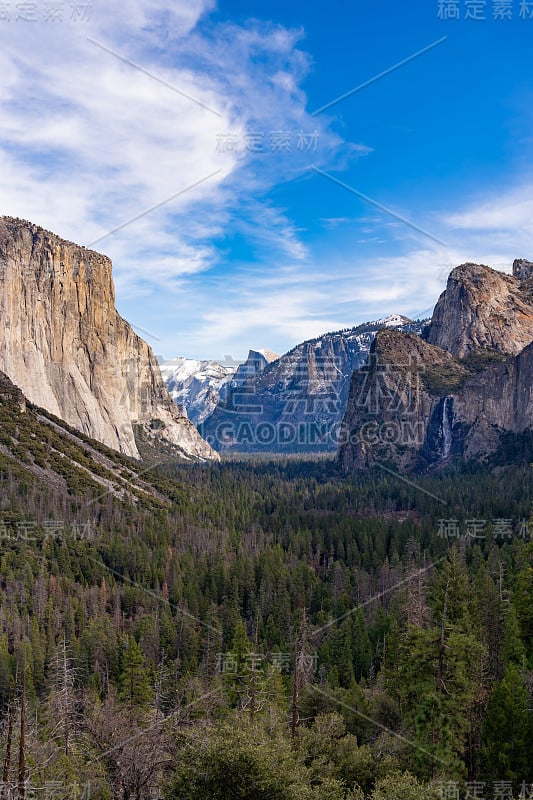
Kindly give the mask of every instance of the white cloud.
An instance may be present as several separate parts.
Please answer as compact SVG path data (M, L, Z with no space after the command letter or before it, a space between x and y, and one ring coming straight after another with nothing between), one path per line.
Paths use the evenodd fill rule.
M514 258L533 258L533 179L523 174L520 181L501 190L493 189L491 193L464 202L463 207L441 216L443 223L448 226L447 241L454 243L456 249L461 255L461 260L456 263L471 262L483 263L503 271L510 272Z
M118 285L129 284L129 293L146 292L150 280L155 288L175 288L177 277L212 267L217 253L210 243L234 214L258 245L272 247L300 259L305 252L293 223L281 212L258 198L277 180L298 172L305 160L302 153L268 152L268 134L276 130L288 130L292 135L317 128L317 123L305 114L305 95L298 86L309 66L309 59L297 46L303 32L252 20L244 26L229 24L196 26L214 4L211 0L178 0L171 5L157 0L130 0L118 8L100 0L92 4L90 22L72 22L67 15L62 23L0 22L0 108L2 115L0 142L0 209L4 213L27 218L82 244L90 244L116 228L123 227L96 247L112 256ZM263 131L266 153L255 159L253 169L243 169L253 159L249 153L219 146L221 135L242 143L250 130ZM129 226L121 226L154 206L160 206ZM328 136L323 122L318 128L325 141Z
M445 220L450 227L462 230L479 231L487 231L492 235L497 235L501 232L518 232L522 229L526 229L530 235L533 230L533 197L532 193L533 185L527 184L509 190L503 194L493 197L487 200L481 198L461 211L446 215Z
M514 257L532 257L533 207L531 180L489 197L465 198L457 207L416 222L449 243L447 249L425 241L401 223L374 213L357 217L350 211L319 220L340 237L317 256L287 210L264 198L275 183L294 179L319 181L303 172L313 163L341 165L372 152L366 145L346 145L328 131L327 118L308 116L302 83L312 66L302 44L303 32L252 19L241 25L214 22L208 17L213 0L129 0L119 7L94 0L89 23L66 21L52 25L0 21L0 212L27 218L85 245L124 225L95 247L113 257L118 302L136 311L131 320L146 329L167 330L156 347L170 357L179 351L222 358L216 347L241 357L251 344L283 350L306 338L394 312L410 315L433 306L452 267L465 261L479 261L509 270ZM224 274L226 240L232 235L241 239L254 254L237 254L243 261ZM262 135L263 153L251 154L241 146L250 132ZM268 138L272 131L290 134L291 149L274 150ZM295 147L299 133L311 134L317 130L316 152ZM239 144L236 148L221 146L221 137ZM108 53L88 38L117 53ZM158 206L131 224L127 222ZM308 190L320 193L320 184Z
M336 330L393 313L400 313L413 317L430 315L451 271L456 265L471 261L485 264L509 273L515 257L533 258L532 236L533 218L527 218L527 201L533 194L533 186L526 184L477 203L466 198L463 206L419 222L426 227L437 229L448 243L447 248L421 239L405 228L409 237L403 243L403 252L398 252L398 238L383 243L379 257L355 246L351 259L345 255L350 249L344 240L341 250L317 263L309 252L302 263L295 261L274 268L251 266L236 272L201 297L201 288L197 282L184 289L190 303L196 293L198 302L191 320L192 330L191 340L203 355L219 355L212 346L241 357L250 345L271 347L279 352L287 350L298 342L331 330ZM335 228L352 222L357 237L356 223L372 223L372 230L378 229L380 220L376 218L334 218L321 221ZM172 354L172 346L166 338L160 346ZM487 209L501 221L499 228Z

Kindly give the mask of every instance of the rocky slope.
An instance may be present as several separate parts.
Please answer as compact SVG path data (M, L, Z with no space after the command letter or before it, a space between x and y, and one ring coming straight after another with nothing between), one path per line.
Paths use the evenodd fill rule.
M448 463L452 459L483 459L498 449L506 432L522 434L533 427L533 263L522 260L514 262L512 277L481 265L465 264L451 272L446 291L439 298L431 323L425 331L426 341L397 332L382 332L376 337L368 366L354 373L342 433L339 459L345 470L364 468L376 463L386 463L402 471L419 470Z
M110 261L107 257L69 242L29 222L2 216L0 223L0 368L32 403L45 409L87 435L129 456L139 457L138 439L155 446L160 442L170 451L187 458L206 459L217 457L199 435L194 426L172 401L165 387L153 351L116 312Z
M6 375L0 372L0 469L2 475L33 489L30 493L44 491L44 497L37 516L43 515L42 519L51 519L46 509L47 501L55 497L63 511L61 523L79 521L81 530L86 529L90 519L97 515L97 503L106 503L108 497L127 501L129 506L161 508L170 506L171 502L164 490L167 482L152 470L146 470L145 465L130 458L91 439L47 412L27 402L21 392ZM2 517L13 520L27 518L23 503L14 514L3 512Z
M399 326L403 329L421 331L422 324L413 322L403 317L395 316L342 331L327 334L299 345L288 353L274 360L259 372L236 385L239 374L235 376L225 401L219 403L212 414L200 427L201 434L217 449L241 452L322 452L336 450L339 427L345 411L352 372L365 362L377 331L388 326Z
M449 457L451 450L448 396L471 374L465 365L448 353L416 336L398 331L384 330L378 333L373 343L367 364L355 372L352 379L346 413L342 428L339 461L346 470L366 468L376 463L390 462L403 471L416 469Z

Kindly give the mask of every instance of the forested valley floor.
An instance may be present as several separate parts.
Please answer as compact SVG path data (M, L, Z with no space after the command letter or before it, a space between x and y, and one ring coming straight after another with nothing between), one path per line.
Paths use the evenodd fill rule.
M5 797L200 800L250 799L409 800L443 797L529 798L533 774L533 555L531 515L533 470L530 464L475 467L407 480L382 469L345 477L330 460L159 467L142 473L143 491L106 491L84 471L80 453L58 455L52 427L39 447L28 433L18 434L17 457L0 453L1 503L0 526L0 753ZM64 486L40 478L36 464L61 474ZM116 456L116 469L127 475L132 462Z

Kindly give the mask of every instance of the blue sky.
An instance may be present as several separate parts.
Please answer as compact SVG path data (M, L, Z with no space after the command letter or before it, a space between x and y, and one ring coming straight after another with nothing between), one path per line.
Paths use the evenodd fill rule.
M509 272L514 257L533 257L532 98L533 2L500 0L419 1L370 3L236 2L229 0L128 0L115 10L102 0L88 4L60 3L37 2L21 5L13 0L0 10L0 170L0 208L112 256L118 308L160 355L241 358L251 346L284 352L303 339L395 312L414 316L430 310L454 265L471 259ZM367 82L366 86L317 114L319 109ZM457 7L459 19L439 19Z

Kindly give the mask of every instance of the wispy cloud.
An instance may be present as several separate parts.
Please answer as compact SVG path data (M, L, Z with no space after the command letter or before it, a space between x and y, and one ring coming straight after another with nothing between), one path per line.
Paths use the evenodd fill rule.
M328 331L347 327L394 312L413 317L428 316L445 285L449 272L457 265L470 261L488 264L498 270L510 272L515 257L532 257L533 216L528 217L527 206L533 187L526 183L490 197L468 198L452 212L429 213L422 223L440 230L448 242L447 248L428 241L400 229L376 244L372 236L358 247L356 238L362 228L369 231L383 230L383 222L376 217L347 217L320 220L322 224L337 230L349 231L352 239L343 238L341 247L325 256L307 253L303 261L275 262L275 268L266 263L235 270L229 279L220 281L214 292L209 286L204 293L198 281L183 288L190 302L201 297L196 307L191 339L205 353L223 334L226 350L241 356L249 345L271 347L281 353L298 342ZM216 296L215 305L208 300Z
M457 212L449 214L444 217L445 221L450 227L464 231L488 231L490 235L497 236L501 232L531 233L533 229L533 181L513 188L488 198L481 197Z
M97 247L113 258L118 300L146 330L157 330L161 352L220 357L229 351L239 358L252 345L283 351L301 340L393 312L410 315L433 306L452 267L464 261L480 261L509 270L514 257L532 257L533 180L526 176L505 191L497 190L419 214L396 198L382 201L419 229L435 233L447 248L329 181L309 171L312 165L363 191L352 175L344 180L342 168L372 156L371 144L346 142L332 132L327 114L310 115L303 85L313 67L301 28L289 29L268 21L220 22L211 13L215 0L129 0L123 8L94 0L89 22L66 20L55 25L0 21L0 173L0 208L3 213L28 218L79 243L91 243L118 229ZM313 207L300 215L297 204L288 211L272 187L289 185L300 180L298 202ZM343 203L322 204L322 193L339 192ZM329 241L316 246L318 231L330 233Z
M132 295L152 281L154 292L182 275L209 269L216 260L212 240L235 217L248 227L248 234L266 247L277 237L291 259L303 257L304 248L290 219L261 197L277 181L298 173L309 159L303 148L296 148L298 135L316 133L323 143L337 141L327 130L327 122L312 120L305 110L306 98L300 86L309 69L310 59L298 46L303 32L252 20L242 25L211 23L208 13L215 4L209 0L184 0L171 4L150 0L132 0L119 10L100 0L91 5L90 21L55 25L17 21L0 22L0 102L2 111L0 208L2 212L30 219L82 244L96 241L114 231L99 247L113 258L119 286L127 281ZM289 132L292 150L273 150L270 139L273 132ZM263 135L263 153L254 153L250 146L250 132ZM181 188L191 186L192 190L179 195ZM221 146L222 139L237 146Z

